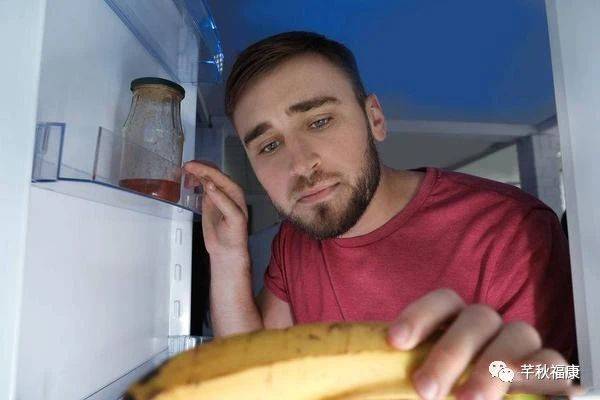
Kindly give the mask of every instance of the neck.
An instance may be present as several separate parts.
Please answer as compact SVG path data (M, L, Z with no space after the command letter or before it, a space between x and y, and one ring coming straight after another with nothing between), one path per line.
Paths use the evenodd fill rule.
M382 165L379 184L370 202L365 211L356 224L339 238L346 238L364 235L370 233L383 225L399 212L407 205L417 192L424 175L422 172L404 171L396 170Z

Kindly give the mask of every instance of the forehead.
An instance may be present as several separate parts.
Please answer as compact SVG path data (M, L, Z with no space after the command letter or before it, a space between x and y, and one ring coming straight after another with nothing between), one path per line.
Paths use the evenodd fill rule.
M238 101L233 116L235 128L239 133L259 123L286 117L286 111L289 106L298 102L319 96L330 96L338 98L342 104L356 102L352 84L348 76L339 68L322 56L310 54L306 54L288 60L258 79L247 87Z

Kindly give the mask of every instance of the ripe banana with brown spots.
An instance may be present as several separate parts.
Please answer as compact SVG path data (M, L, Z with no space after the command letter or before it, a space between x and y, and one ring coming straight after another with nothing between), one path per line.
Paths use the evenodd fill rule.
M175 356L128 390L125 399L136 400L319 400L350 399L356 400L377 399L419 399L409 380L411 374L424 359L432 344L431 340L410 351L399 351L387 343L387 323L320 323L295 326L284 330L266 330L222 338ZM510 394L505 397L512 400L537 400L544 397L524 394ZM463 382L467 376L467 371L458 382Z

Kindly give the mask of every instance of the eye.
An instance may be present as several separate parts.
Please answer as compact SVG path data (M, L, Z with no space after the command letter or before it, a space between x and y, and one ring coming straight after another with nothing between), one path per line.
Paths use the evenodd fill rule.
M325 117L327 118L322 118L315 121L310 124L310 127L316 129L321 129L327 126L331 120L333 118L329 117Z
M261 148L260 153L271 153L277 149L281 143L277 140L274 141L269 143L265 146Z

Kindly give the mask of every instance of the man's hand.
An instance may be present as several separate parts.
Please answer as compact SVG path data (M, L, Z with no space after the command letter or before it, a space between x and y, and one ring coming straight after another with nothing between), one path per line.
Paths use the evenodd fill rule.
M212 258L223 259L239 256L246 256L248 235L247 230L248 213L243 191L238 185L216 167L206 162L190 161L185 164L183 168L185 175L185 187L193 187L202 185L204 192L202 199L202 225L205 244L208 252Z
M252 296L250 259L248 249L248 234L247 229L248 213L242 189L216 167L205 162L193 161L185 164L183 168L185 173L185 186L190 187L202 185L204 192L202 198L202 226L205 245L210 257L211 278L210 287L210 308L213 332L216 336L222 336L253 331L264 328L261 316Z
M468 305L451 289L440 289L426 295L406 307L389 331L389 340L392 345L402 350L412 349L435 331L447 326L439 340L433 346L427 358L412 376L412 381L419 395L426 400L440 399L446 396L465 369L472 361L474 366L469 379L454 392L459 400L478 400L499 399L507 392L520 392L546 394L574 394L581 391L568 380L560 380L538 379L530 375L528 380L519 373L521 364L567 365L567 361L557 351L543 348L539 333L529 324L522 322L516 322L504 324L499 314L491 308L483 304ZM513 383L505 382L489 373L489 365L494 361L503 361L515 374Z

